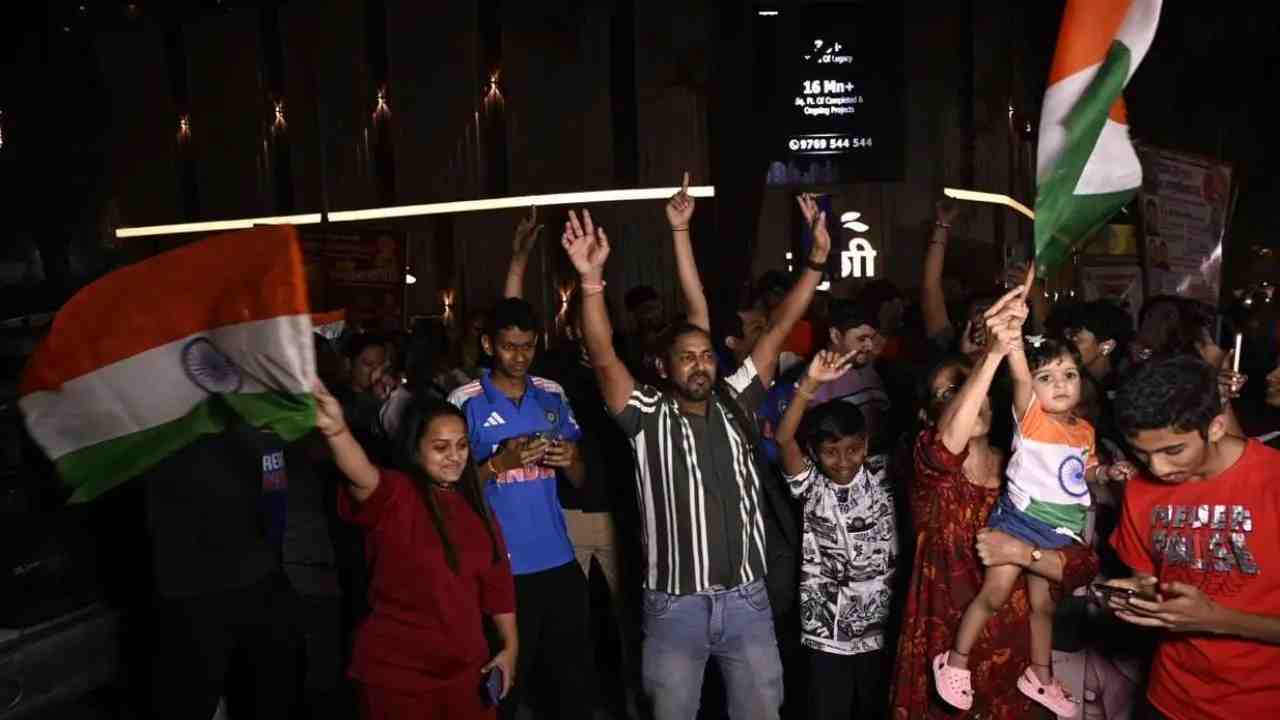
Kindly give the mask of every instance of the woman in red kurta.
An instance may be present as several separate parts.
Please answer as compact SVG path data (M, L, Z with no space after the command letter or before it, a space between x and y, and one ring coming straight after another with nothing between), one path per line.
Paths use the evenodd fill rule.
M501 534L484 501L470 457L465 420L454 406L438 402L411 410L402 427L415 442L410 449L413 468L409 474L374 467L345 426L340 405L321 385L316 388L317 422L349 483L339 497L339 515L365 529L367 556L371 573L369 595L371 610L356 632L349 676L358 682L362 720L491 719L496 716L483 688L486 674L495 667L502 673L500 693L504 697L515 679L517 643L513 579ZM483 629L483 616L491 616L502 638L503 649L491 659Z
M1030 545L1003 533L986 529L987 518L999 495L1005 459L987 440L992 414L987 394L1002 359L1013 342L1021 343L1021 332L1010 327L1009 319L1027 311L1016 290L988 311L987 326L991 345L974 368L962 357L940 365L929 377L931 427L921 433L915 445L915 474L909 494L916 549L891 693L894 720L929 718L976 718L1007 720L1047 717L1049 713L1021 693L1015 685L1030 659L1029 636L1026 629L1030 610L1024 580L1020 580L1008 602L987 625L970 658L975 700L971 711L963 712L944 704L933 690L930 660L950 648L964 610L981 589L984 565L1016 563L1055 582L1055 594L1092 580L1098 569L1097 555L1082 545L1043 553L1040 560L1033 560Z

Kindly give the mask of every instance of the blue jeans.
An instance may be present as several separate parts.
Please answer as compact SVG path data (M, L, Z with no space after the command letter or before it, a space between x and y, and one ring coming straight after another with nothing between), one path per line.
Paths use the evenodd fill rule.
M644 636L642 666L644 690L652 702L655 720L692 720L698 711L705 667L708 658L715 656L724 678L731 720L777 720L783 699L783 674L765 582L758 580L729 590L688 595L674 595L652 590L644 590Z

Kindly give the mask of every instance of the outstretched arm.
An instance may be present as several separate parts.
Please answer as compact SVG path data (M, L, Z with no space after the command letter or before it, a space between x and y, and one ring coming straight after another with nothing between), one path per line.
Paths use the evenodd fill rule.
M626 406L635 387L634 379L615 351L612 340L612 330L604 300L604 287L603 272L610 248L604 229L593 224L589 211L584 210L581 224L571 209L562 240L562 244L574 267L579 272L583 306L582 315L584 338L589 357L597 375L607 407L615 415L621 413Z
M985 315L988 347L985 354L941 414L938 423L939 438L950 453L958 454L964 450L972 434L972 429L985 400L1000 363L1013 346L1021 343L1021 323L1029 312L1022 298L1024 288L1019 287L1009 292L990 308Z
M690 176L687 170L683 176L681 190L671 197L666 206L666 215L672 231L674 252L680 284L688 315L689 323L710 332L710 316L704 290L702 285L692 249L690 226L695 205L694 198L688 194Z
M935 211L935 222L925 255L921 288L921 304L926 336L931 338L951 325L947 312L942 279L947 244L951 228L958 211L956 207L939 203Z
M519 298L523 297L524 276L526 272L529 259L544 226L537 223L537 206L530 208L530 214L521 220L516 229L513 241L513 251L509 266L504 288L504 298Z
M793 286L770 319L770 326L753 349L751 357L763 386L767 388L772 384L781 348L795 324L805 313L822 278L823 272L819 268L825 266L831 246L831 239L827 230L825 211L820 211L811 194L796 197L813 235L813 245L810 251L807 264L799 279Z
M1021 338L1027 315L1020 316L1010 316L1009 321L1011 327L1016 327L1019 342L1009 347L1008 358L1013 385L1016 413L1020 419L1030 406L1034 395L1033 377L1027 361ZM1032 293L1035 280L1034 266L1026 269L1021 288L1023 299Z
M341 405L318 378L313 387L313 393L316 403L316 425L325 438L337 465L347 479L349 493L357 502L363 502L373 494L380 482L380 474L378 468L374 466L361 446L351 434L345 422Z

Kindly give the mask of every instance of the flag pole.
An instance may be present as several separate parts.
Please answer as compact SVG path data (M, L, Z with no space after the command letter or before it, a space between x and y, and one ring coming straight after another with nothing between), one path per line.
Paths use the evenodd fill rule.
M944 195L950 198L967 201L991 203L1004 205L1018 212L1028 218L1034 220L1034 212L1021 203L1009 196L1005 195L953 188L944 188Z

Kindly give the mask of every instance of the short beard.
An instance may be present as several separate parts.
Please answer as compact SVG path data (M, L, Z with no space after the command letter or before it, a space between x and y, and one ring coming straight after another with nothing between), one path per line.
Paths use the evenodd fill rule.
M688 387L682 386L675 383L671 383L673 393L680 399L690 402L703 402L709 399L713 391L714 381L709 381L703 390L694 390Z

